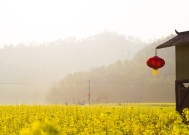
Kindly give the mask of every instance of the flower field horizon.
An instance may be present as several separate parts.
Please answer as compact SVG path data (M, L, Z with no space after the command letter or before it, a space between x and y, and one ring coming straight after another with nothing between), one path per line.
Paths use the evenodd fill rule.
M100 105L82 105L84 106L76 105L11 105L0 105L0 135L66 135L140 135L170 135L189 134L189 125L187 124L189 120L189 110L185 109L182 115L175 111L175 103L144 103L142 104L122 104ZM185 125L183 122L183 117L185 120Z

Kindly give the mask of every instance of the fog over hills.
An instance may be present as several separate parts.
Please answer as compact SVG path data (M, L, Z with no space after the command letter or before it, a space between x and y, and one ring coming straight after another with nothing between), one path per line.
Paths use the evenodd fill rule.
M136 102L134 103L143 102L175 102L174 90L175 74L175 54L174 47L163 49L158 50L158 55L164 59L166 63L164 67L159 69L159 73L156 77L152 75L152 69L146 66L146 61L147 59L155 55L155 47L166 41L172 37L172 36L156 41L148 45L136 53L136 54L133 58L129 60L117 61L110 65L104 67L102 66L94 69L87 72L78 72L68 75L52 86L48 93L47 98L48 103L62 103L66 102L71 103L78 103L82 102L89 103L88 95L89 91L89 79L90 81L90 95L91 103L111 103Z
M81 72L89 71L97 67L107 66L112 64L119 60L123 61L126 60L131 60L138 51L143 48L147 44L136 38L132 37L126 37L117 33L113 32L103 32L85 39L79 40L73 37L63 40L59 40L52 42L40 44L31 43L30 45L26 45L22 44L15 46L7 45L0 49L0 64L1 62L0 71L0 90L0 103L45 103L47 91L49 90L53 83L57 82L63 78L68 74L77 72Z

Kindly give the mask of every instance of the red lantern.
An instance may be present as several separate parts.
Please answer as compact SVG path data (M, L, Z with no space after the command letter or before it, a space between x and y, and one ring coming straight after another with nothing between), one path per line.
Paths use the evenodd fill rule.
M157 75L158 73L158 68L160 68L164 66L165 65L165 61L161 58L157 56L156 56L149 58L146 62L146 63L149 67L154 69L153 72L154 75Z

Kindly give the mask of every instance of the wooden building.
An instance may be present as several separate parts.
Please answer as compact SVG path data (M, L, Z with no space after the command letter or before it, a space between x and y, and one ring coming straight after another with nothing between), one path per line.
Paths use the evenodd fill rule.
M189 80L189 31L181 32L177 32L175 29L175 31L177 35L173 38L166 42L156 47L156 49L158 49L168 47L175 46L175 51L176 59L175 57L176 63L176 76L175 87L176 105L176 110L181 113L183 109L188 107L189 109L189 86L188 88Z

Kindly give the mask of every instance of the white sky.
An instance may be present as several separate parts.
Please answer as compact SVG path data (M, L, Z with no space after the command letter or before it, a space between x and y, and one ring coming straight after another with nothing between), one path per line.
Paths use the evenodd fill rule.
M35 41L37 42L50 41L62 38L67 38L73 36L80 38L84 38L106 30L118 32L127 36L130 35L138 37L146 41L152 40L163 36L167 36L170 34L174 34L174 30L183 31L189 30L189 7L188 9L189 1L187 0L0 0L0 44L7 44L11 43L15 44Z

